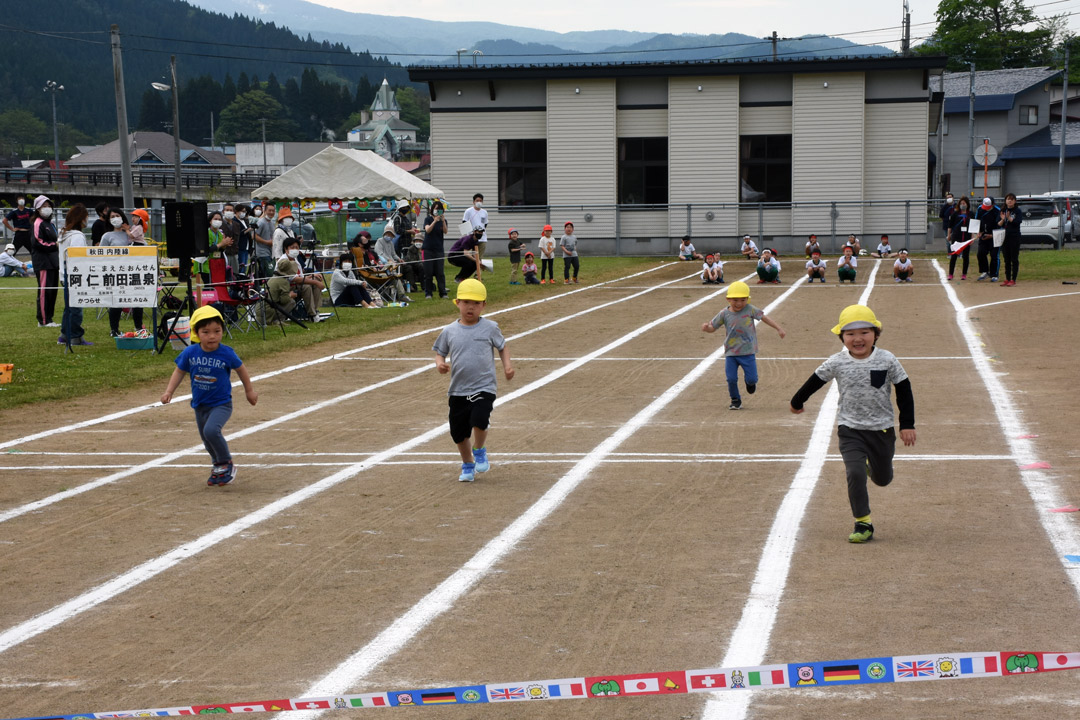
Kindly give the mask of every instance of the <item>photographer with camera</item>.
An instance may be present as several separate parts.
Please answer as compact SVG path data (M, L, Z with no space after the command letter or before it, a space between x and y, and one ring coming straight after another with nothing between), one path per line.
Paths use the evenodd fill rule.
M425 235L422 247L423 285L424 294L427 299L432 299L437 281L438 292L441 299L449 298L446 287L444 260L445 256L444 240L449 227L445 215L445 205L440 201L435 201L431 206L431 211L424 221L424 227Z

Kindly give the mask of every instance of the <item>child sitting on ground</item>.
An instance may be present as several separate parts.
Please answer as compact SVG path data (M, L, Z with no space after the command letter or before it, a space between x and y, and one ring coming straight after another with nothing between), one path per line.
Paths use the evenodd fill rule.
M842 284L846 279L854 284L856 279L857 259L854 254L854 247L846 244L843 248L843 255L838 261L837 269L839 281Z
M253 406L257 403L258 397L246 368L233 349L220 343L226 325L219 311L209 305L195 309L190 318L191 330L199 342L186 347L175 359L176 367L161 398L161 404L168 404L186 372L191 378L191 406L194 410L199 434L213 462L212 472L207 482L208 486L223 486L232 483L238 475L222 429L232 413L230 371L235 371L243 386L247 400Z
M742 366L747 393L754 394L758 380L756 363L757 341L755 320L760 320L777 331L781 339L785 338L786 332L759 309L748 304L750 297L749 288L744 282L736 281L730 285L726 296L729 305L702 326L702 332L713 333L722 326L726 328L725 348L726 376L731 402L728 409L739 410L742 404L738 386L738 368Z
M533 252L526 252L524 256L524 262L521 268L524 278L525 284L541 284L537 276L538 269L535 263Z
M701 275L703 284L723 284L723 264L714 254L708 254L705 258Z
M678 250L678 256L681 260L688 261L696 259L704 260L703 256L697 252L691 241L691 239L689 235L683 237Z
M758 248L749 235L745 235L741 246L740 251L746 259L757 259L759 256Z
M889 351L875 347L881 332L881 324L871 309L863 305L852 305L845 308L832 332L840 337L845 348L824 361L791 399L791 413L800 414L812 394L835 378L839 389L838 431L839 447L846 469L849 501L855 520L854 531L847 536L850 543L865 543L872 539L874 533L867 491L867 476L879 487L889 485L893 478L893 460L896 438L890 386L896 386L896 403L899 410L900 437L906 446L914 446L916 441L913 394L908 376L896 357Z
M882 258L886 258L891 257L895 254L892 251L888 236L887 234L883 234L875 252L871 253L871 257Z
M805 246L805 251L807 259L811 258L815 250L820 254L821 250L820 243L819 243L815 234L811 234Z
M898 259L894 262L893 273L895 282L913 282L913 264L908 256L908 252L906 248L902 248L899 252Z
M808 283L812 283L816 277L821 283L825 283L825 277L827 261L822 259L820 249L812 251L811 259L806 262L806 270L808 278Z
M756 268L759 279L757 284L771 283L776 284L780 284L779 275L781 267L779 261L774 257L772 251L768 248L764 248L762 252Z
M431 348L436 354L436 369L443 374L451 372L449 391L449 424L451 436L459 451L462 460L460 482L473 482L476 473L486 472L491 467L485 450L490 417L496 397L496 373L492 357L492 349L498 352L507 381L513 380L515 373L505 341L497 323L480 316L486 304L486 288L480 281L468 277L458 287L455 302L459 311L459 319L444 328Z

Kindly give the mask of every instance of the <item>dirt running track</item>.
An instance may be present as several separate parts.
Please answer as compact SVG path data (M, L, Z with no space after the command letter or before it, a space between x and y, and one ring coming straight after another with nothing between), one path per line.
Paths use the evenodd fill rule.
M720 346L698 328L723 305L722 294L626 339L645 325L715 293L672 264L642 276L557 297L542 305L495 315L509 341L518 375L510 384L499 376L502 397L618 340L622 343L496 408L489 445L494 468L472 485L458 483L454 447L443 431L373 465L361 462L444 424L446 379L432 369L231 441L241 471L235 487L208 489L206 455L198 450L162 464L159 457L199 444L186 401L28 442L0 454L0 513L148 462L144 469L0 522L0 717L299 697L390 626L526 511L585 457L604 458L534 528L516 538L494 564L350 682L326 692L357 692L719 666L729 651L774 518L807 449L827 391L818 392L800 417L788 412L788 399L822 359L840 347L829 331L842 307L861 298L872 263L864 263L858 286L800 285L769 313L789 335L760 326L760 388L739 413L728 410L722 358L615 447L601 445ZM868 299L885 326L881 345L898 355L913 381L919 444L898 450L894 485L870 490L877 535L866 547L846 543L851 524L834 434L803 519L774 625L761 636L762 662L779 663L936 652L1080 649L1077 591L1069 567L1041 524L1049 508L1033 501L945 288L929 261L917 261L918 283L895 286L882 265ZM1057 296L981 307L966 314L1022 425L1063 501L1080 505L1076 436L1080 297L1057 285L987 286L970 282L952 284L964 307L1043 295ZM1080 713L1076 671L1024 677L753 693L747 717L901 717L1002 718ZM237 392L231 433L431 364L433 333L256 382L261 402L251 409ZM691 695L439 708L427 712L455 718L707 718L706 695ZM5 412L8 439L156 401L165 382L59 407ZM235 531L235 523L351 467L354 472ZM752 303L763 308L790 288L753 285ZM310 354L251 363L253 376L310 358ZM326 355L394 337L388 334L317 350ZM199 547L157 568L147 564L189 543ZM512 337L564 317L565 322L517 338ZM1080 514L1056 517L1072 529ZM95 588L108 596L85 602ZM44 630L27 622L48 617Z

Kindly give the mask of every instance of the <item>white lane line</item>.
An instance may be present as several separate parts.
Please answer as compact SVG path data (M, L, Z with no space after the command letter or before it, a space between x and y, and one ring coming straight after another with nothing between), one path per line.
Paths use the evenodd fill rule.
M1062 506L1066 502L1061 488L1053 475L1039 469L1021 469L1026 465L1041 461L1039 444L1031 439L1020 437L1030 434L1024 425L1023 414L991 365L968 315L970 309L965 309L952 286L948 284L944 270L935 259L934 265L946 294L956 313L956 320L974 360L974 366L988 393L991 406L997 418L1007 446L1018 465L1020 477L1037 510ZM1080 549L1080 534L1071 518L1064 517L1066 513L1037 512L1037 516L1064 566L1069 567L1064 559L1065 554L1076 554ZM1080 573L1066 573L1076 592L1080 595Z
M0 450L44 438L52 438L61 433L99 425L162 406L160 401L130 408L95 418L8 440L0 441ZM251 377L253 382L267 379L334 360L346 356L410 340L428 334L439 332L446 324L434 328L430 328L380 342L289 366ZM608 281L545 297L538 300L491 312L485 315L489 317L524 309L541 303L553 301L579 293L592 290L657 271L676 263L667 263L659 266ZM173 397L173 403L179 403L191 399L191 394ZM238 387L242 384L235 380L231 387Z
M966 313L979 309L998 305L1035 300L1061 297L1080 294L1077 290L1073 292L1066 292L1044 295L1015 298L1007 300L999 301L966 307L962 311Z
M621 452L610 454L611 458L640 458L701 460L720 459L734 459L801 460L804 454L798 453L710 453ZM285 458L292 460L299 457L332 457L365 458L379 451L372 450L364 452L243 452L232 453L234 457ZM1013 456L1005 454L954 454L934 455L913 453L897 456L897 460L937 461L958 460L1015 460ZM548 458L554 458L552 462L561 462L566 458L580 458L587 454L582 452L544 452L542 458L534 458L534 453L505 451L496 453L501 462L507 459L544 461ZM447 452L413 451L400 453L405 457L458 458L458 453ZM76 453L38 451L25 455L46 456L81 455ZM93 453L97 455L128 455L137 456L145 453ZM63 467L79 468L98 467L90 465L68 465ZM187 454L200 457L204 452L200 449ZM841 455L827 455L828 460L839 460ZM114 467L133 467L129 463ZM206 463L199 463L197 467L205 467ZM40 468L45 466L27 466L34 468ZM168 467L179 466L174 464Z
M782 463L796 463L803 459L803 455L790 457L766 456L711 457L707 456L663 456L638 458L614 457L614 453L602 462L608 464L664 463L697 464ZM913 461L942 463L955 462L1015 461L1014 457L1007 455L943 455L939 456L904 456L896 459L901 462ZM347 460L334 461L282 462L245 462L240 466L245 469L311 468L316 467L342 467L354 464ZM134 467L130 465L30 465L26 466L0 466L0 471L74 471L92 469L121 469ZM567 460L558 458L517 458L499 454L496 461L501 465L564 464ZM414 459L389 461L376 464L383 466L445 465L458 456L447 454L445 459ZM169 463L159 467L172 469L206 468L206 463ZM838 455L825 456L825 462L841 462L842 458Z
M814 424L805 455L779 508L768 534L742 614L730 640L727 652L719 667L763 664L786 584L803 517L824 465L838 409L838 390L834 381L830 386ZM712 693L705 702L701 720L741 720L746 717L753 691L734 693ZM874 288L877 272L882 263L878 259L869 275L866 287L857 303L865 305Z
M13 519L134 474L172 462L201 449L201 444L155 458L134 468L96 479L76 487L67 489L42 499L0 512L0 524ZM433 360L423 366L376 383L320 402L242 430L227 435L226 440L231 441L283 423L407 379L411 377L434 369ZM508 342L620 303L626 302L648 294L652 290L646 290L623 298L603 303L541 325L537 327L507 338ZM180 402L178 397L174 402Z
M445 422L411 439L354 464L288 495L230 523L144 563L66 602L0 633L0 654L152 578L178 564L300 503L408 450L446 434ZM712 299L707 296L637 328L582 358L558 369L496 400L495 406L499 406L545 386L585 365L594 358L625 344L654 328ZM493 540L486 548L499 547Z
M724 353L723 345L705 358L660 396L636 414L577 463L538 500L463 565L363 647L310 687L303 696L339 694L355 686L371 671L400 650L429 624L446 611L488 573L496 563L516 548L517 544L558 508L562 503L606 457L648 422L688 387L692 386ZM675 318L713 298L708 295L649 325L654 326ZM799 286L799 280L764 309L766 313L781 303ZM297 716L290 715L289 720L303 720L317 717L320 712L302 712Z
M667 362L671 361L684 362L699 362L703 357L622 357L600 358L596 362ZM416 357L374 358L370 357L356 358L339 358L344 361L365 362L430 362L429 358ZM903 357L897 356L902 361L972 360L970 356L919 356ZM567 362L576 359L575 357L526 357L514 357L515 362ZM764 357L758 356L757 361L810 361L823 362L827 357Z

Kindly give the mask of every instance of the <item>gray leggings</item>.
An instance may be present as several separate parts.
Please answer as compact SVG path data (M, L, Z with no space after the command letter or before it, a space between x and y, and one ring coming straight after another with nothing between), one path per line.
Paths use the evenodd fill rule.
M217 406L198 406L194 408L198 430L205 447L215 465L231 463L231 455L223 433L223 427L230 417L232 412L232 402Z
M858 430L839 424L838 429L839 449L845 464L850 505L854 517L859 518L870 514L870 509L867 488L867 464L869 461L870 478L877 486L888 486L893 478L892 464L896 439L895 430L891 427L885 430Z

